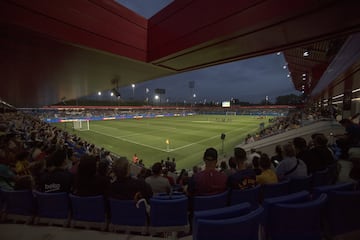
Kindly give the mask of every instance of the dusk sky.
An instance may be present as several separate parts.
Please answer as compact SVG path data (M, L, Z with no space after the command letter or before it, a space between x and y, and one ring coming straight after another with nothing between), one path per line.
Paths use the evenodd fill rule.
M133 90L131 86L122 88L119 90L123 98L131 97L134 94L135 99L144 99L147 97L153 97L153 90L157 88L164 88L166 92L165 96L162 96L163 100L167 99L178 102L189 101L203 102L204 100L208 101L225 101L233 98L254 103L258 103L268 95L270 102L274 102L277 96L292 94L300 95L295 89L291 80L287 75L289 74L288 69L283 68L286 63L283 55L274 53L269 55L238 61L174 75L160 78L145 82L136 84ZM115 0L146 18L149 18L173 1L171 0ZM189 84L193 80L195 84L194 89L189 88ZM147 95L146 91L147 87L150 91ZM194 98L194 92L197 96Z

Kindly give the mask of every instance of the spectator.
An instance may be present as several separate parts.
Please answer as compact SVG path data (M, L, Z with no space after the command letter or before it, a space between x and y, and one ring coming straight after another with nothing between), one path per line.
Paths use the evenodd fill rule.
M28 159L29 153L24 151L16 155L16 161L15 168L16 174L21 176L22 175L28 175L30 174L29 167L29 163Z
M254 167L253 164L253 159L256 158L257 158L257 161L260 157L260 153L255 150L257 149L252 148L250 151L250 153L245 162L245 166L248 168L252 168Z
M74 194L81 196L86 196L107 195L107 191L111 180L104 178L100 177L97 173L97 164L96 157L92 156L86 154L81 157L79 165L77 174L76 174L74 190Z
M4 190L13 190L14 188L15 182L14 182L16 174L15 176L15 174L10 167L10 166L3 162L3 159L0 160L2 160L0 163L0 188Z
M49 171L42 174L40 178L40 183L39 190L45 192L69 192L72 190L73 182L73 176L71 173L64 169L66 154L64 150L57 150L49 157L48 162L52 166Z
M190 196L207 195L211 195L220 193L226 191L226 184L227 176L223 173L216 170L218 155L217 150L213 148L209 148L204 152L203 159L205 163L205 168L203 171L199 172L192 176L189 183L188 192Z
M168 179L169 182L171 186L174 186L175 185L175 181L173 177L168 175L169 170L167 169L169 168L165 168L161 171L163 172L163 176Z
M225 172L228 168L226 161L221 161L220 164L220 172L224 172L225 174Z
M308 174L311 174L317 171L323 170L324 169L335 163L335 159L332 151L327 147L328 139L322 134L317 134L313 136L313 142L314 146L313 148L309 150L311 157L312 155L312 160L308 162L305 162L307 166L308 170Z
M189 181L189 175L187 170L186 169L182 169L179 175L176 180L176 184L180 186L180 187L183 192L187 192L188 185ZM197 166L194 166L193 169L193 176L198 170Z
M111 197L124 200L132 200L137 201L142 198L149 200L152 195L152 191L150 185L144 181L140 179L135 179L130 177L130 165L128 160L124 156L114 160L112 168L116 178L115 182L110 185L110 189L109 193Z
M275 155L271 157L271 161L273 165L274 168L276 168L283 159L283 157L281 145L276 145L275 150Z
M147 168L144 167L143 166L137 176L138 179L141 179L145 181L146 178L150 176L151 176L151 170Z
M139 157L138 159L136 152L133 156L133 164L138 164L139 160Z
M168 195L171 191L171 186L168 179L162 176L162 164L159 162L157 162L153 164L152 169L152 175L146 178L145 180L151 187L154 194L164 193L168 193Z
M247 157L246 153L244 149L238 147L234 149L234 156L237 163L237 172L229 176L227 183L228 187L232 188L233 189L244 189L254 187L256 184L256 174L253 168L247 168L246 164L245 163L247 159Z
M352 163L352 165L349 173L349 177L354 180L358 182L360 181L360 148L358 147L354 147L349 149L349 159Z
M254 156L252 160L252 165L256 175L260 175L262 171L259 164L260 157L261 155L257 156Z
M284 160L283 158L283 160L276 169L276 173L278 177L279 181L285 178L289 178L296 177L307 176L307 169L306 165L301 159L297 158L296 157L295 150L291 143L290 143L283 145Z
M309 170L308 166L310 166L314 160L315 161L317 160L315 159L314 158L313 152L312 154L309 149L305 139L302 137L297 137L293 139L293 145L295 149L296 155L297 158L302 160L306 165L308 170L308 174L309 174Z
M341 154L340 158L345 159L349 158L348 157L348 152L349 148L359 146L360 142L360 125L356 124L349 119L342 119L342 120L338 122L345 128L345 134L339 135L334 136L337 137L336 143L341 150L342 154Z
M175 158L172 158L172 162L171 160L170 165L169 171L174 173L176 170L176 165Z
M279 182L276 174L271 168L271 161L268 155L263 153L260 158L259 161L259 166L261 170L261 174L256 176L256 182L259 184L271 184Z
M236 171L237 164L236 163L235 157L231 156L228 161L229 168L224 171L224 173L228 176L229 176L235 173Z

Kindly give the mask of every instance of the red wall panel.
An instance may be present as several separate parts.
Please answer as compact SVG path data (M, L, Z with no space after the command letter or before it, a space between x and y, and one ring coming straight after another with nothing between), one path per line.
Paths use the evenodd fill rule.
M59 40L81 45L88 47L110 52L142 61L146 60L147 40L147 20L120 5L115 5L105 1L99 0L85 1L87 0L65 1L58 0L46 1L34 0L30 1L24 0L15 0L11 1L1 1L0 6L0 21L6 23L18 25L29 29L52 37Z
M324 5L324 3L318 2L315 5L313 0L296 1L280 0L246 0L241 1L235 0L220 1L212 0L194 0L181 3L183 1L176 1L155 16L149 20L149 61L154 61L161 58L200 44L210 44L222 41L227 38L249 34L255 31L259 31L263 29L279 23L295 16L303 14ZM330 5L334 0L325 2Z

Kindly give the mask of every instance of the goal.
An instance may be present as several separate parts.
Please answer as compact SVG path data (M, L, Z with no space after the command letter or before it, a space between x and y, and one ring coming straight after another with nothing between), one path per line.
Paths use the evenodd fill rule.
M236 116L236 112L228 112L227 110L226 115L227 116Z
M83 131L90 130L89 121L90 120L79 119L77 119L73 121L73 129L76 130Z

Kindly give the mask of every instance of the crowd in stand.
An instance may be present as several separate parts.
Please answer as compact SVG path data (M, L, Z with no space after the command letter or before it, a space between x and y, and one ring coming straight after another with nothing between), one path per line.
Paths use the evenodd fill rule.
M298 137L294 138L292 142L276 147L276 154L271 156L267 153L259 152L254 149L248 155L243 148L236 147L228 162L218 163L218 153L216 149L211 147L206 149L203 156L204 168L194 167L191 175L185 168L179 174L175 174L176 170L175 159L156 162L149 170L136 161L142 169L137 176L133 176L130 171L131 161L124 157L113 157L108 151L97 147L73 135L52 126L36 118L15 112L0 114L0 188L6 190L18 190L27 189L45 192L66 192L81 196L89 196L102 195L107 198L128 199L136 200L145 199L149 200L153 195L166 193L170 194L174 191L184 192L188 197L213 195L233 189L246 189L263 184L276 183L285 179L310 175L337 163L334 153L328 146L328 141L325 135L320 133L312 135L311 141L307 142L304 138ZM350 137L346 143L359 144L360 136L360 125L355 126L343 121L342 123ZM288 122L295 124L298 118L295 114L292 118L276 120L276 126L283 128ZM333 183L336 183L338 171L333 174Z
M299 128L301 125L302 118L302 114L299 112L293 112L287 116L280 117L274 118L269 119L269 125L266 127L261 127L259 132L258 132L254 134L248 134L244 141L245 144L251 143L264 138L267 137L287 131L293 129Z

